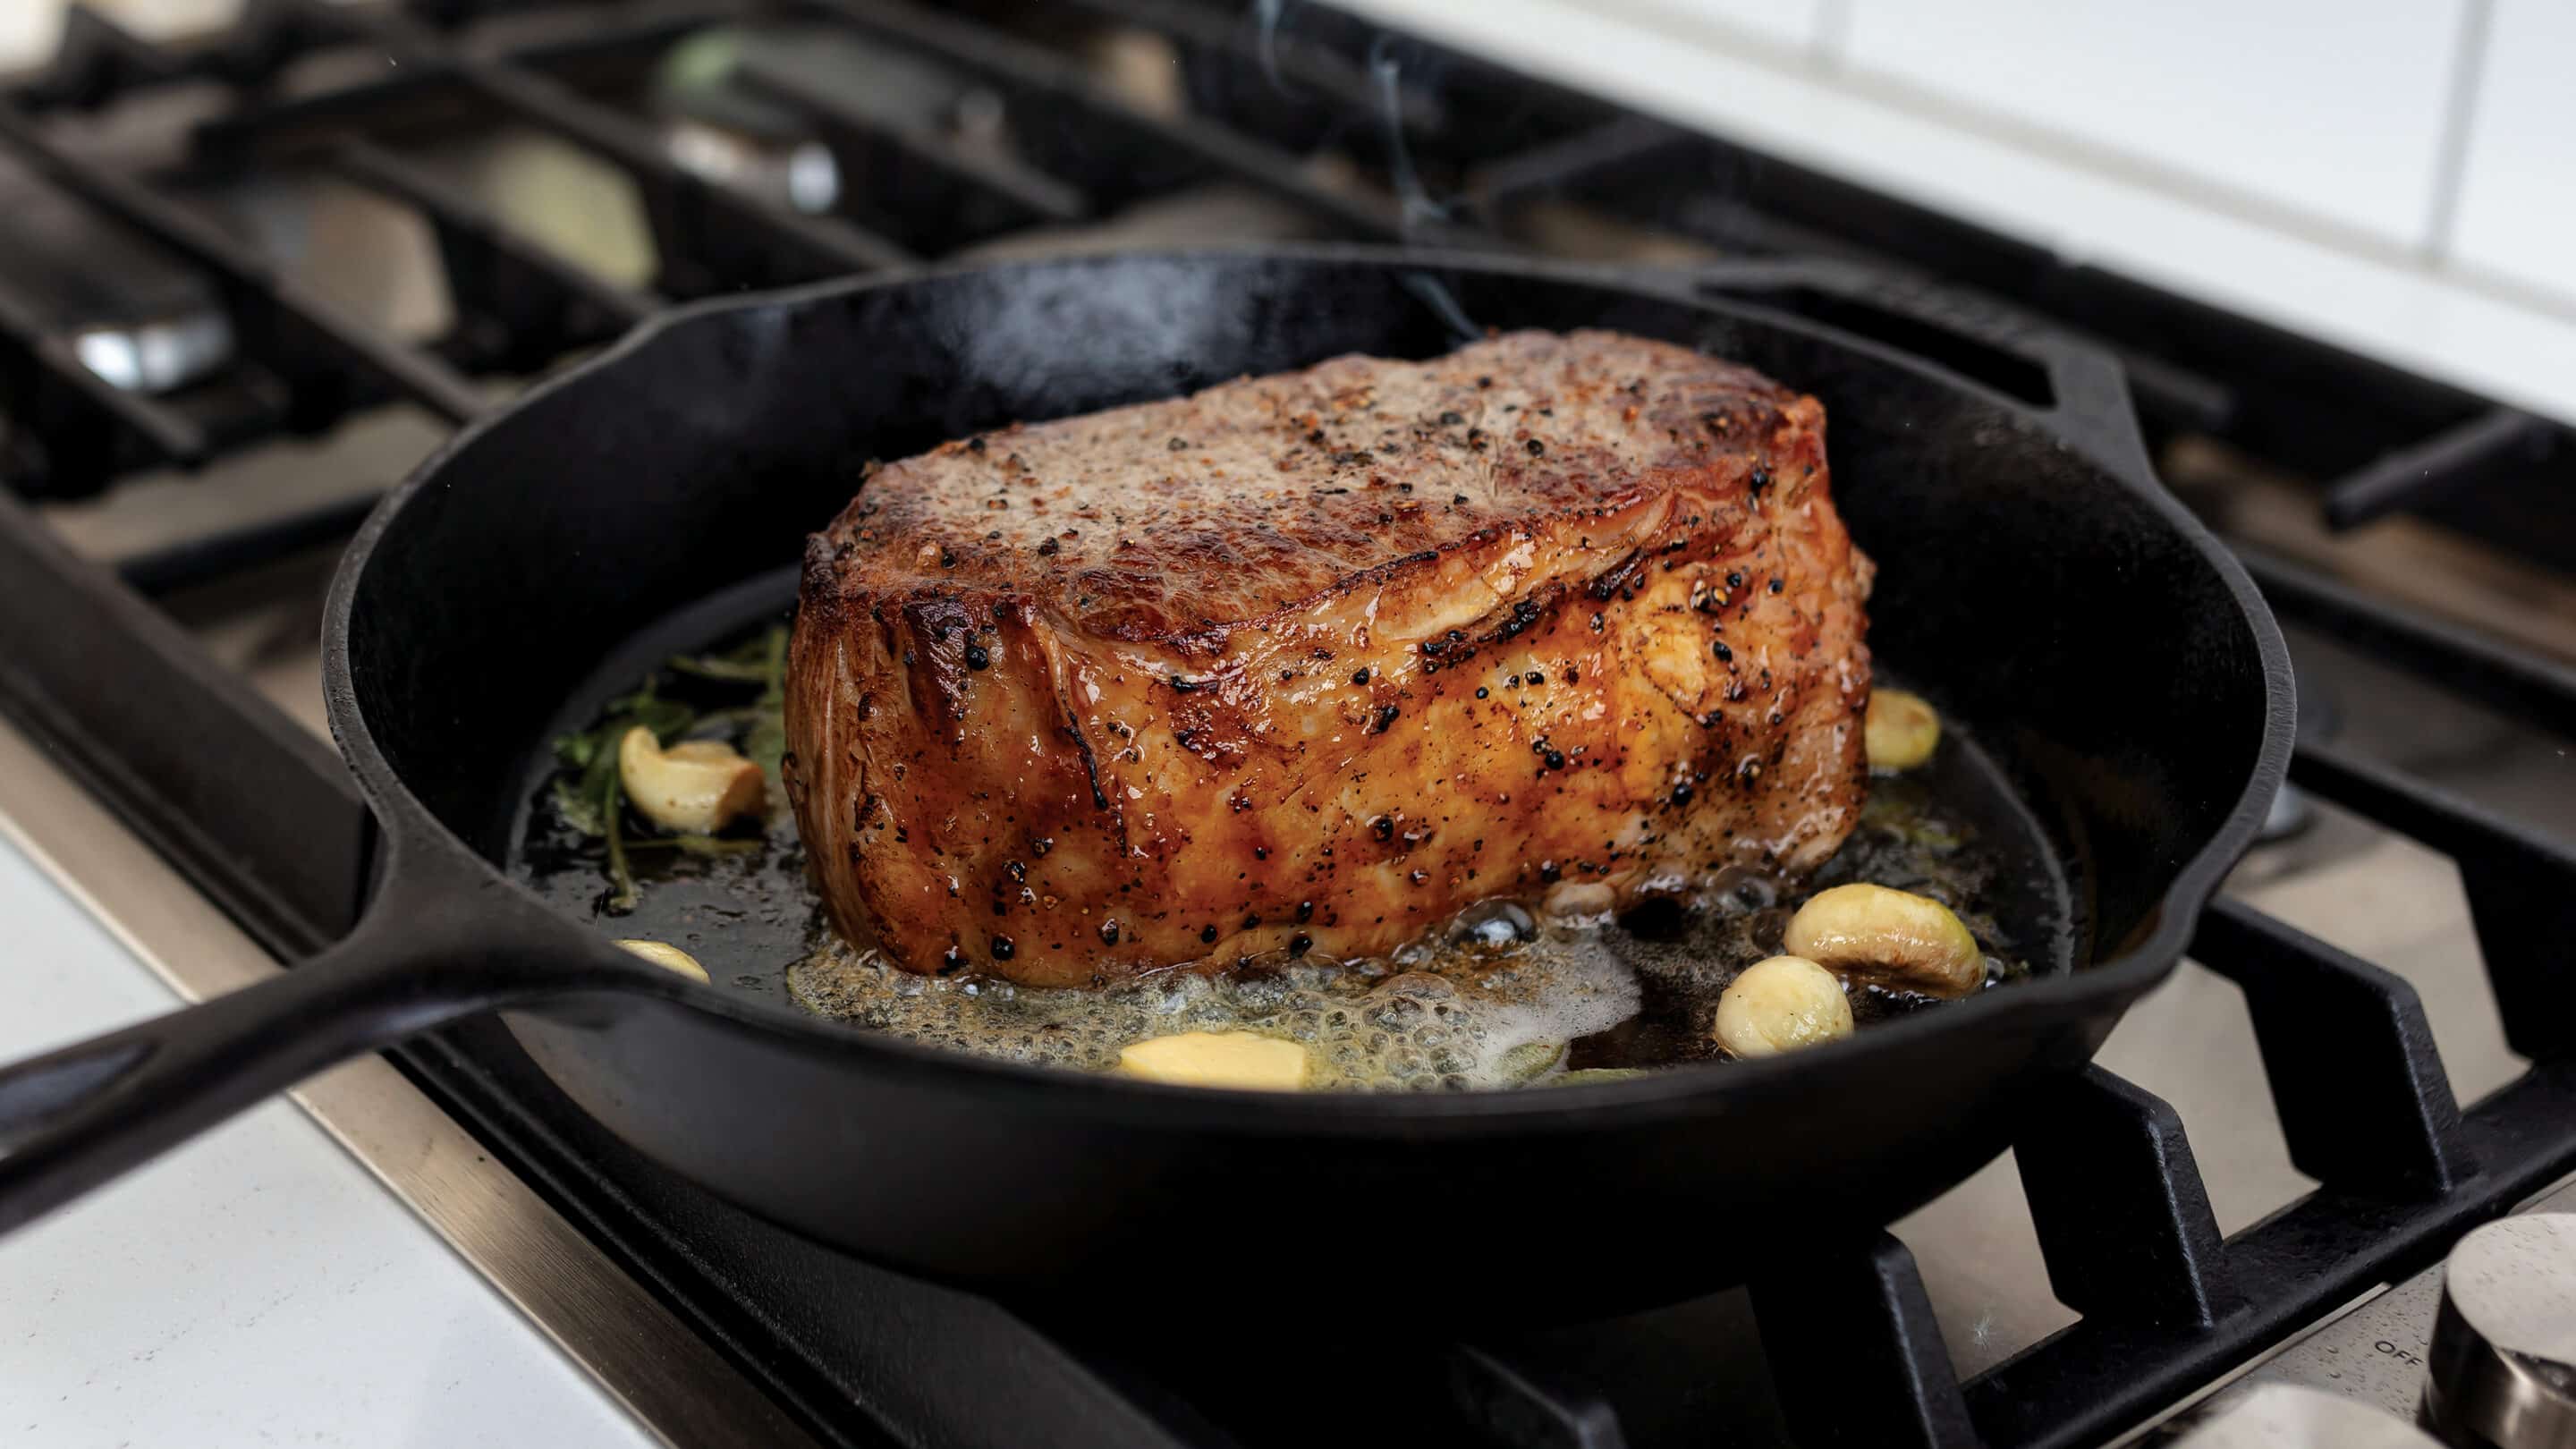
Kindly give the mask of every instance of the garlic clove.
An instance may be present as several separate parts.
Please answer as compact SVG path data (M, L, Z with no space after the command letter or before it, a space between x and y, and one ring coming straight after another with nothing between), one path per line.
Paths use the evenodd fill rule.
M1941 718L1931 705L1920 696L1901 690L1880 687L1871 693L1864 720L1864 746L1868 764L1873 770L1900 771L1918 766L1932 757L1941 734Z
M1783 945L1789 953L1808 959L1841 976L1947 997L1964 996L1985 984L1986 971L1983 953L1972 933L1947 906L1929 897L1868 883L1851 883L1823 890L1802 904L1785 928Z
M1301 1044L1241 1031L1219 1033L1189 1032L1143 1040L1123 1048L1115 1072L1120 1075L1170 1084L1257 1090L1299 1090L1308 1083L1311 1064L1307 1051Z
M703 966L689 953L669 944L645 939L619 939L616 945L645 960L703 983L711 983L711 978Z
M1716 1039L1731 1055L1743 1059L1760 1059L1848 1037L1856 1024L1843 984L1821 965L1800 956L1783 955L1765 959L1745 969L1721 994L1713 1024Z
M648 727L635 726L624 735L619 746L619 779L626 797L657 827L676 833L711 834L735 818L761 810L765 787L759 766L721 741L687 741L664 749Z

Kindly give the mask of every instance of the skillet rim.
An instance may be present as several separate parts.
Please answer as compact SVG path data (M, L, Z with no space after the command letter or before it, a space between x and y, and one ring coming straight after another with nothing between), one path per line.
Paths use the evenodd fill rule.
M2173 971L2218 884L2250 844L2289 768L2296 703L2286 642L2254 583L2231 553L2157 480L2133 430L2113 457L2075 435L2064 407L2037 408L1892 346L1744 299L1656 288L1616 265L1355 243L1237 243L901 269L690 302L644 320L608 348L470 421L418 464L372 508L341 557L326 598L323 633L324 694L332 735L383 829L383 871L361 919L394 894L407 873L441 895L460 886L426 879L420 854L440 854L484 888L497 883L542 919L583 973L558 966L569 989L594 976L624 995L648 996L885 1069L970 1090L1031 1094L1034 1107L1174 1130L1211 1126L1281 1135L1370 1135L1435 1127L1444 1132L1591 1129L1598 1108L1638 1122L1723 1111L1723 1104L1795 1094L1800 1083L1940 1032L1997 1031L2040 1015L2072 1016L2132 1001ZM1548 1089L1421 1093L1343 1092L1283 1093L1175 1086L1001 1061L868 1032L642 964L602 934L558 915L523 884L468 845L412 792L378 746L358 698L349 650L357 591L382 539L415 496L446 483L450 465L492 431L515 423L541 398L616 375L622 363L693 329L731 317L801 310L835 298L966 275L1210 260L1370 265L1388 269L1461 271L1610 290L1793 331L1904 369L2005 412L2050 435L2142 501L2215 573L2251 634L2266 697L2262 737L2232 809L2159 894L2151 926L2095 963L1875 1026L1868 1032L1789 1058L1683 1066L1627 1080ZM2051 332L2046 343L2070 354L2092 351ZM2110 400L2126 408L2125 374L2101 358L2120 384Z

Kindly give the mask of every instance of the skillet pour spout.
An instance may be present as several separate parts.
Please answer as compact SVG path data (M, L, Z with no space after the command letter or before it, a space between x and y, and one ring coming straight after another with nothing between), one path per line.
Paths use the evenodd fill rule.
M1514 1264L1404 1304L1413 1319L1558 1318L1674 1300L1736 1280L1794 1225L1810 1237L1873 1231L1969 1174L2008 1143L2029 1100L2086 1061L2129 1004L2171 969L2210 890L2249 841L2285 771L2293 706L2281 638L2240 569L2151 477L2115 365L2087 350L1836 264L1651 273L1335 246L1077 258L864 279L680 310L467 430L384 501L342 562L325 624L326 686L335 735L376 810L386 851L376 900L350 941L266 984L0 1071L0 1229L23 1223L311 1071L467 1015L496 1011L569 1098L656 1159L763 1215L872 1261L1023 1295L1097 1294L1148 1255L1239 1256L1259 1224L1350 1223L1369 1208L1413 1217L1444 1258ZM1632 331L1741 361L1824 400L1838 506L1879 569L1870 648L1974 734L2033 818L2077 906L2048 972L1785 1059L1682 1067L1620 1082L1516 1093L1266 1094L1198 1090L1021 1067L867 1033L641 963L498 868L548 770L549 738L599 703L572 692L663 623L783 565L847 500L862 464L1012 421L1064 416L1344 355L1436 356L1456 340L1429 294L1485 327ZM1950 335L1949 361L1991 353L2006 393L1855 332L1877 315ZM717 982L781 969L708 932L690 945ZM1836 301L1831 328L1789 310L1817 294Z

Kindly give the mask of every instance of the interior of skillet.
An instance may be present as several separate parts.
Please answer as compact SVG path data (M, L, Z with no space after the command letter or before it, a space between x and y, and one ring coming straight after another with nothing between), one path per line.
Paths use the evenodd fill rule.
M1351 352L1427 358L1459 341L1415 280L1426 268L1347 255L1249 253L1069 260L814 292L748 307L684 315L465 439L389 523L357 585L351 643L354 682L369 729L409 788L487 859L506 860L554 736L668 653L704 647L786 602L801 541L847 503L864 459L899 457L975 430L1162 397ZM1795 325L1542 273L1432 268L1469 319L1484 327L1611 328L1677 341L1750 364L1825 401L1836 500L1858 542L1880 562L1868 641L1879 660L1966 725L2033 819L2031 963L2041 970L2084 966L2150 922L2170 878L2235 805L2258 749L2265 712L2255 643L2218 577L2145 498L2009 406ZM747 967L720 948L706 960L717 981L767 982L762 943Z

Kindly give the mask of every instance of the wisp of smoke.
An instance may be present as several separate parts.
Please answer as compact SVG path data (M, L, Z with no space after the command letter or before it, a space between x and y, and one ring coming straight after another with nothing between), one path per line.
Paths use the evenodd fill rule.
M1280 72L1277 56L1277 38L1284 12L1284 0L1254 0L1254 12L1258 22L1258 36L1257 51L1262 71L1272 88L1284 96L1292 93Z
M1452 334L1455 342L1462 345L1483 337L1483 330L1475 325L1443 282L1427 272L1409 271L1399 275L1400 284L1433 311Z
M1404 239L1411 242L1415 230L1424 223L1447 220L1448 208L1432 199L1419 178L1403 128L1400 85L1401 63L1393 52L1389 36L1382 34L1373 41L1369 54L1369 69L1375 85L1380 120L1387 138L1390 178L1400 203L1399 223Z
M1401 65L1386 34L1373 40L1369 54L1369 70L1374 83L1380 119L1386 136L1390 181L1399 199L1398 234L1407 245L1414 244L1423 225L1447 221L1450 209L1432 198L1420 180L1404 131L1400 91ZM1483 334L1443 282L1426 272L1407 272L1400 278L1403 286L1432 310L1460 343L1471 341Z

